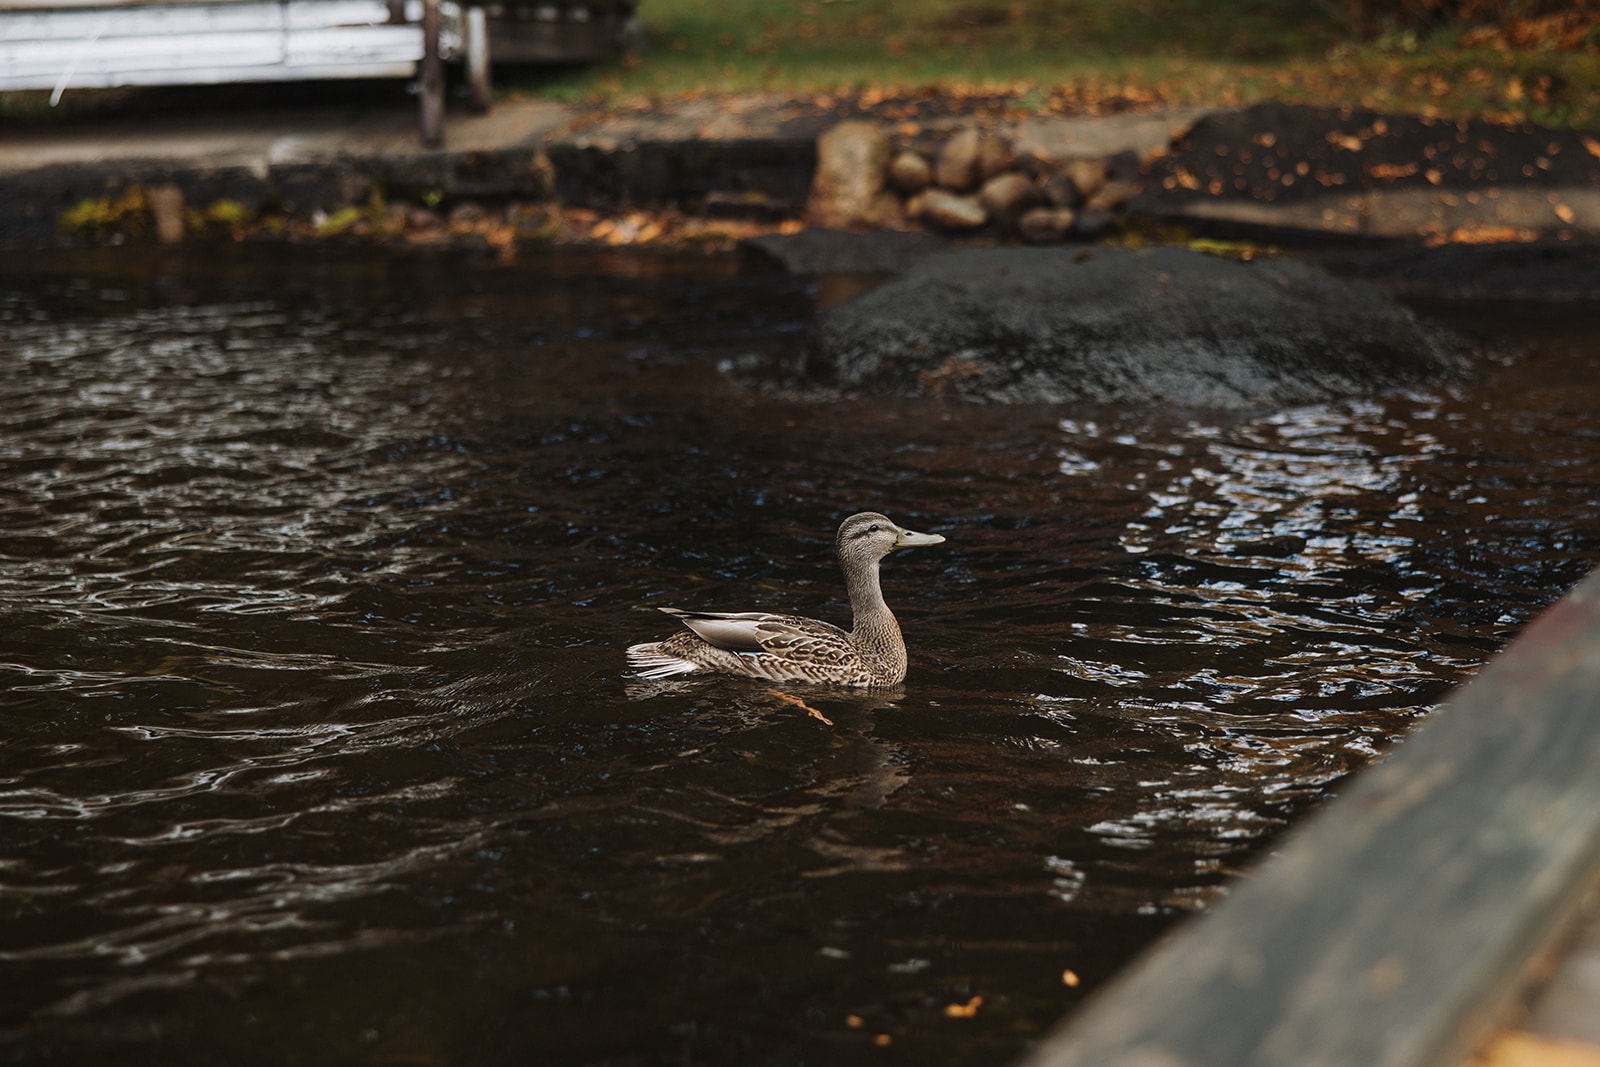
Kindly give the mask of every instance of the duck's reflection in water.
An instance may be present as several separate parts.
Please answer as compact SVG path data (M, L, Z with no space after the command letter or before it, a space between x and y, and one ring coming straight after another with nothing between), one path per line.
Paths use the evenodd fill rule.
M911 780L913 759L905 746L873 736L877 712L895 707L906 696L903 684L862 690L833 686L797 685L779 689L758 683L716 682L711 689L719 697L736 688L731 698L708 705L702 702L693 716L698 725L716 727L731 750L757 761L764 755L744 748L751 735L781 731L793 746L793 778L778 804L716 790L715 797L745 814L733 824L694 819L669 809L655 808L656 813L700 824L708 843L729 848L799 826L806 827L806 846L833 863L802 872L807 877L820 877L852 870L902 870L909 864L902 848L855 843L847 823L863 814L878 811ZM703 681L630 680L626 691L631 700L645 702L667 698L693 698L706 687ZM694 790L708 796L714 791L705 786Z

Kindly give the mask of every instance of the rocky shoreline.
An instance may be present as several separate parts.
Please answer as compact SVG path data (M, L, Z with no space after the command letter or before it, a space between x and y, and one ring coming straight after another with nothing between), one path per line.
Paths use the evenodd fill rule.
M505 101L487 116L453 116L443 151L418 145L409 111L374 106L150 116L13 129L0 145L0 246L15 250L60 241L359 240L479 247L504 259L531 245L586 244L728 250L741 244L791 269L814 273L897 270L927 252L954 245L1239 241L1392 262L1412 295L1480 294L1508 284L1525 299L1600 300L1600 139L1585 133L1269 103L1233 110L1130 111L1109 115L1017 114L1002 101L938 111L910 102L744 96L598 112L547 101ZM1398 254L1438 248L1451 268L1431 293L1426 272ZM1496 248L1525 268L1509 280ZM1383 284L1384 271L1345 265Z
M1004 137L969 124L937 141L925 139L896 148L886 127L866 120L847 120L827 130L817 140L815 172L806 217L825 228L870 229L918 224L949 234L991 230L1002 238L1038 244L1097 239L1113 230L1119 213L1142 189L1141 159L1134 148L1120 148L1108 155L1081 152L1074 143L1058 136L1029 145L1023 136Z
M512 104L453 126L450 148L426 151L397 116L266 115L201 131L183 125L47 130L0 147L0 240L6 247L93 241L177 244L207 240L338 240L476 248L505 262L534 247L584 245L745 250L793 273L895 275L895 279L824 311L791 382L833 391L1028 404L1090 399L1242 411L1458 378L1472 371L1464 345L1395 298L1600 302L1600 142L1588 134L1267 103L1244 109L1085 116L863 109L855 104L797 107L780 99L738 98L598 115L551 103Z

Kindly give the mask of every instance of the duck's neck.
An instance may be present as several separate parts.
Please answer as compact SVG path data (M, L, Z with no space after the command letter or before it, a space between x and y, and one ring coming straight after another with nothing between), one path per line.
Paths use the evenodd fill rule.
M878 671L903 677L906 666L906 650L901 632L882 595L879 576L879 561L873 561L857 570L846 569L847 589L853 612L852 642L869 665Z

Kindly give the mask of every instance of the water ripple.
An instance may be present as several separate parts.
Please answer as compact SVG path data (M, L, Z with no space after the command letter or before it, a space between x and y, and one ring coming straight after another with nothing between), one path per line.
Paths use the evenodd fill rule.
M804 284L713 260L642 262L586 253L497 267L253 249L136 282L126 261L39 260L40 278L7 276L0 311L16 373L0 388L0 845L1 956L19 992L0 1017L13 1059L152 1061L176 1046L244 1061L752 1062L770 1053L845 1063L870 1026L896 1037L874 1062L996 1062L1183 913L1205 905L1291 822L1399 737L1447 690L1600 557L1600 452L1591 340L1560 343L1475 385L1218 420L1114 408L973 409L905 402L812 406L744 391L715 369L789 345L813 312ZM671 629L654 606L779 609L845 621L831 535L839 516L867 506L949 537L939 548L896 554L882 572L913 656L906 685L874 694L792 689L833 724L742 680L645 683L623 679L621 648ZM951 1044L943 1007L985 995L965 1052Z

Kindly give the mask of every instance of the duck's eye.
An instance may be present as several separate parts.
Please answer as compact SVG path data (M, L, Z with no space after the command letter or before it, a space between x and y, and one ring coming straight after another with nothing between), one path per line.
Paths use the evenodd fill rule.
M868 531L870 533L874 533L880 531L880 524L874 523L869 526Z

